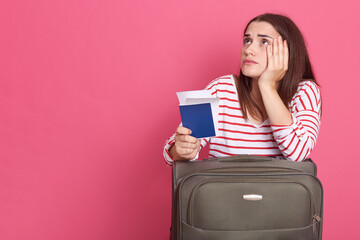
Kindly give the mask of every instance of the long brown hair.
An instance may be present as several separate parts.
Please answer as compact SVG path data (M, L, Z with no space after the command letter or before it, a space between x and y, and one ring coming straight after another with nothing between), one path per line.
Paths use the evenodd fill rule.
M288 106L297 90L299 83L305 80L309 80L319 85L316 80L313 73L303 36L298 28L292 20L285 16L276 14L265 13L254 18L248 23L244 31L245 33L250 23L257 21L258 22L266 22L272 25L275 29L288 44L289 52L289 58L288 69L282 79L280 80L277 91L284 104L288 107ZM237 87L241 109L245 119L248 119L247 111L252 116L257 119L265 120L264 114L259 107L251 97L250 94L252 87L251 78L244 75L240 68Z

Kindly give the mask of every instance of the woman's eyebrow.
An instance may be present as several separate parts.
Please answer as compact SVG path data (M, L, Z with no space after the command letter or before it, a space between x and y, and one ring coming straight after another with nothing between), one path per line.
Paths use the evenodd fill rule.
M273 38L267 35L263 34L257 34L258 37L265 37L273 39ZM245 37L249 37L252 35L250 34L244 34Z
M265 37L273 39L273 38L267 35L261 34L256 35L259 37Z

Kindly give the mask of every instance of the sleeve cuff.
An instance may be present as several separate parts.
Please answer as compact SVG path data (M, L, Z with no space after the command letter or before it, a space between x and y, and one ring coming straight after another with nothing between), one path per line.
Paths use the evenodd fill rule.
M290 125L275 125L271 124L271 126L273 134L275 140L282 140L293 134L294 134L301 140L299 141L305 140L305 131L300 122L292 115L291 115L293 123Z
M168 166L172 166L174 161L169 152L170 147L174 144L174 141L169 141L169 142L165 144L163 153L165 161Z

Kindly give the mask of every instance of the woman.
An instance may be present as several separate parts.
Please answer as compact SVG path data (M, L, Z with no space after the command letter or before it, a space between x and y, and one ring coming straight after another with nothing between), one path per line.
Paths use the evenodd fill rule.
M243 45L241 51L241 68L239 76L227 75L214 80L205 88L220 99L219 128L219 136L210 138L198 139L190 136L191 130L181 126L177 129L176 133L167 140L164 149L164 156L167 164L171 165L173 161L197 159L200 149L209 143L209 157L220 157L238 154L247 154L279 157L294 161L302 161L309 155L315 145L319 131L321 110L321 99L318 85L313 74L303 37L296 25L287 17L274 14L263 14L252 19L245 28Z

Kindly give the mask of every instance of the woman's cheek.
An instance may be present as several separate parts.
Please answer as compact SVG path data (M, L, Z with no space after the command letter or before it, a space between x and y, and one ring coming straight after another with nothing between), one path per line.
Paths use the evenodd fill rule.
M243 46L241 49L241 57L245 56L245 52L246 48Z

